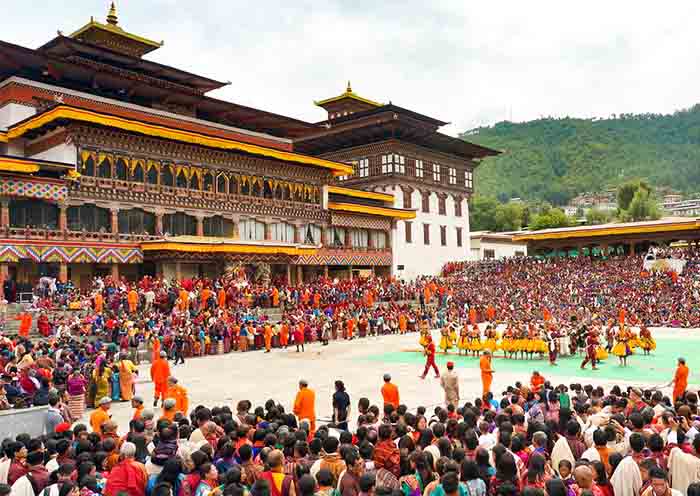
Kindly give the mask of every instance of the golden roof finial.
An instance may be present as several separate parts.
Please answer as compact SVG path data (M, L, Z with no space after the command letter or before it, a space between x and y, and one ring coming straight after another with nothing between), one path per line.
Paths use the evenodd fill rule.
M112 25L116 25L118 24L118 20L117 15L115 4L114 2L111 2L111 4L109 12L107 16L107 23Z
M352 93L351 81L350 83L349 79L347 83L346 93Z

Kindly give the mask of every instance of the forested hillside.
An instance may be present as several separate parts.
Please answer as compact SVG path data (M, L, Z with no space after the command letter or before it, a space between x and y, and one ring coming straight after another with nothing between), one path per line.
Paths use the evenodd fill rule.
M521 123L502 122L490 127L482 127L464 133L462 137L469 141L502 150L504 155L486 160L476 169L476 194L497 196L502 202L517 196L529 201L544 200L560 206L579 193L590 191L601 191L633 178L645 178L653 187L668 186L685 193L700 193L700 104L690 109L679 111L671 115L644 114L636 115L622 115L608 119L547 118Z

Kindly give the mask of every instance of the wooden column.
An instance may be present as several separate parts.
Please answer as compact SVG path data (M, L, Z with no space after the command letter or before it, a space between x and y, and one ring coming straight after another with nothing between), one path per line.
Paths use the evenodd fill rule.
M180 261L176 261L175 264L175 277L178 282L181 280L182 280L182 276L181 263Z
M204 217L200 215L196 215L196 236L200 237L204 236L204 228L203 223Z
M164 214L161 212L157 212L155 215L155 234L159 236L161 236L164 234L163 229L163 218Z
M324 265L324 277L327 278L329 277L329 269L328 265Z
M68 280L68 264L62 261L59 265L59 273L58 277L59 279L62 283L66 283Z
M349 228L345 228L345 232L344 247L347 248L351 248L352 246L352 242L351 233Z
M302 284L303 282L303 266L299 265L297 265L297 284Z
M112 278L114 281L118 281L120 276L119 273L119 264L114 262L111 266L111 274Z
M299 225L295 225L294 228L294 243L297 244L301 244L303 240L302 233L302 231L303 227Z
M272 223L268 221L267 220L264 224L264 238L267 242L268 241L272 240Z
M292 285L292 268L291 264L287 264L286 267L286 277L287 285L290 286Z
M118 233L118 217L119 209L117 208L112 208L110 209L111 215L111 233L117 235Z
M63 232L67 230L67 213L68 205L64 203L61 203L58 205L59 209L59 214L58 225L59 231Z
M10 227L9 198L5 197L0 198L0 228Z

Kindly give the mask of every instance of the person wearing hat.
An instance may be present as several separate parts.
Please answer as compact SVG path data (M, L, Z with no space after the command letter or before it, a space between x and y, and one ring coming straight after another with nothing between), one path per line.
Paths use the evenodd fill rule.
M102 425L106 422L110 420L111 416L108 412L111 406L112 399L108 396L104 396L99 400L98 404L98 408L94 410L90 417L90 424L92 428L93 432L99 433L101 437L103 432L102 429Z
M391 382L391 375L387 373L383 375L384 384L381 389L381 393L384 401L384 406L388 405L392 405L396 410L400 403L400 399L399 390L397 386Z
M168 386L168 379L171 375L169 365L167 361L167 355L165 351L161 351L158 357L153 363L150 370L151 378L154 384L154 400L153 407L157 406L158 400L165 400Z
M177 413L176 402L175 398L166 398L162 403L162 414L158 421L165 420L163 419L173 422Z
M439 370L435 361L435 356L436 350L435 345L430 334L428 334L426 338L427 339L427 343L424 348L424 352L426 357L426 363L424 371L420 378L424 379L431 367L432 367L435 372L435 377L439 379L440 375Z
M457 374L454 370L454 363L450 361L446 363L447 370L442 375L440 379L440 384L444 391L445 395L445 402L447 406L451 404L455 407L458 407L460 397L459 392L459 378Z

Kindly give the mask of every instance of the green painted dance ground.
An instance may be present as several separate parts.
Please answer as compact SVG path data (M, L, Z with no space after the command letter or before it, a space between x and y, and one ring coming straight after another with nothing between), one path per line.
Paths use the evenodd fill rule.
M655 339L657 343L657 349L648 356L641 355L641 350L628 358L626 367L620 366L618 358L612 354L605 360L598 364L598 370L594 371L588 366L586 371L580 369L581 356L571 357L559 357L556 366L550 366L547 359L522 360L501 358L501 351L496 352L492 365L497 374L500 371L522 374L524 380L528 380L533 370L538 370L547 377L556 377L568 385L574 377L579 378L578 383L584 377L634 382L638 382L648 385L658 385L669 382L673 378L678 356L684 356L691 371L689 381L692 385L700 383L700 370L694 366L700 362L700 340L656 335ZM368 355L365 359L369 361L378 361L390 364L425 364L425 359L423 353L408 351L394 351ZM459 356L454 349L446 355L439 353L435 358L441 370L448 361L453 361L458 366L468 368L473 367L478 368L478 357Z

